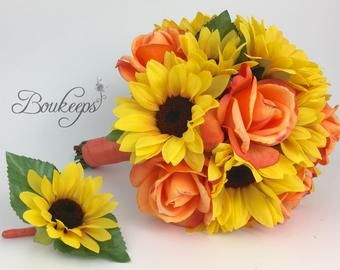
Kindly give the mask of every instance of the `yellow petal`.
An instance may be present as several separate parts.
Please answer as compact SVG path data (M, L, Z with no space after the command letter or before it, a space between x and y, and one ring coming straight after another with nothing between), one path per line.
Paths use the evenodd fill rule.
M53 192L57 198L58 198L62 197L62 193L64 189L63 187L63 183L60 178L60 175L58 171L54 170L53 174L52 187Z
M128 85L132 95L139 105L148 110L152 111L156 111L159 109L158 105L157 100L151 93L153 92L152 91L148 85L141 83L132 81L128 83Z
M144 114L148 112L147 110L142 107L136 102L128 102L121 104L114 109L113 112L118 118L121 118L129 114Z
M54 226L53 224L48 224L46 227L47 233L50 238L56 239L60 238L63 234L63 230L57 230Z
M245 201L247 206L247 208L252 217L261 224L271 228L272 227L274 226L274 223L271 211L269 207L268 206L268 202L266 199L266 195L264 194L255 187L252 185L250 185L246 188L242 189L243 194L246 199Z
M167 82L167 77L168 71L166 67L165 67L160 63L154 60L150 60L147 64L146 73L150 86L152 95L156 98L158 104L163 104L167 96L167 86L166 88Z
M83 234L80 240L81 245L82 245L88 249L96 253L98 253L100 252L100 248L97 242L87 235L85 234Z
M209 95L201 95L195 99L195 103L200 106L203 110L205 112L214 108L217 108L219 106L219 102L211 96Z
M230 195L233 203L232 207L233 207L232 215L233 227L234 229L238 229L246 225L247 224L250 217L246 207L245 201L249 200L249 198L245 196L244 191L244 189L239 189L241 188L235 189L231 188L227 190Z
M150 114L132 114L121 118L116 121L114 126L118 129L126 131L135 132L137 132L158 131L158 129L156 126L155 117Z
M42 179L40 175L36 174L38 173L31 169L28 171L27 180L30 186L36 193L41 194L41 183Z
M213 159L211 158L209 162L208 171L208 179L214 181L212 180L216 180L219 179L222 175L221 171L220 171L219 167L217 167Z
M301 126L306 125L312 123L316 120L317 120L317 116L315 110L305 107L300 107L298 111L297 125Z
M191 99L191 100L197 95L200 93L202 87L202 83L199 76L195 74L189 72L186 83L186 87L181 91L181 96L183 96Z
M55 197L53 193L52 186L51 182L44 176L41 183L41 190L42 194L47 201L51 204L55 199Z
M166 163L171 163L176 166L177 165L182 161L186 153L183 139L177 138L179 137L172 136L171 138L167 140L163 146L162 150L162 154L164 159Z
M148 133L141 133L137 132L139 133L128 133L124 135L120 143L120 147L119 150L123 152L134 152L135 150L135 146L138 140L144 137L144 136L151 135ZM152 134L156 134L158 133L154 133Z
M196 171L201 172L202 168L203 168L205 158L203 153L201 154L193 153L195 152L186 151L186 153L184 159L188 166L195 170Z
M37 196L33 198L34 203L35 203L40 210L43 211L45 210L48 211L50 207L48 203L47 204L46 200L39 196Z
M87 217L89 218L97 218L105 216L105 215L110 213L117 207L118 203L116 202L108 202L108 203L104 205L99 209L98 209L92 214Z
M168 76L168 89L170 96L176 96L180 95L181 91L185 90L187 78L187 71L184 64L180 64L175 66L170 69Z
M194 130L193 128L194 139L193 141L187 142L185 144L186 147L189 151L200 154L203 153L204 149L204 146L203 141L200 135L195 128ZM191 127L187 129L189 130L192 129Z
M35 210L26 210L23 215L23 219L34 226L39 227L45 226L47 223L47 222L41 215L39 211Z
M76 249L80 248L80 237L75 234L69 231L68 232L63 234L61 237L61 239L65 244L70 246Z
M304 192L306 189L303 183L299 177L295 175L291 175L281 179L264 179L264 183L269 187L277 194L281 194L287 192Z
M107 241L111 239L111 235L106 229L100 228L85 228L84 230L85 232L96 240L99 241Z
M206 90L205 94L210 95L215 98L219 97L224 91L226 88L230 78L230 75L228 74L223 74L221 75L213 76L211 84L207 91Z
M150 155L154 156L158 154L161 151L163 143L170 137L168 134L157 134L153 135L147 135L140 138L136 143L135 147L135 151L137 156Z
M82 166L80 163L76 163L72 162L73 163L68 164L63 170L60 176L61 179L60 179L63 183L63 189L62 194L65 196L69 196L73 188L77 186L80 179L83 179L84 173Z
M36 204L35 204L33 200L34 198L40 196L36 194L31 192L28 192L24 191L26 192L21 192L19 196L20 200L29 208L38 210L39 209Z
M86 224L88 225L92 225L100 227L105 229L109 229L118 227L118 223L113 220L108 218L97 218L99 219L94 219L87 222Z

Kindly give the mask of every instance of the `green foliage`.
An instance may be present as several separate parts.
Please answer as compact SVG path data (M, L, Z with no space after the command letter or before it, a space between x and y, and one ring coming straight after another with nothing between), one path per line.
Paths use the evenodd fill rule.
M52 243L53 241L53 239L48 236L47 232L45 227L40 227L36 228L36 233L34 237L34 242L39 243L44 245L48 245Z
M86 248L82 246L78 249L75 249L65 244L59 240L55 240L54 245L55 249L56 249L63 253L66 253L78 256L91 257L100 257L114 261L119 262L129 262L130 258L126 250L126 246L119 228L112 229L108 229L108 230L112 237L110 240L103 242L98 242L99 246L100 246L100 250L99 255ZM116 221L116 218L111 214L104 216L108 218L112 219Z
M222 12L222 13L215 17L210 20L205 26L211 31L213 31L218 30L220 34L221 40L227 35L230 31L235 29L235 27L231 20L230 16L227 10L226 10Z
M124 132L125 131L119 130L112 130L105 138L107 141L111 141L116 142Z
M27 181L27 176L29 169L33 169L41 176L46 176L50 180L52 179L53 173L56 167L52 164L38 160L16 155L12 153L6 153L7 167L8 177L10 193L10 202L12 207L18 216L24 221L22 218L24 212L28 209L21 201L19 197L20 193L24 191L33 191L30 187Z

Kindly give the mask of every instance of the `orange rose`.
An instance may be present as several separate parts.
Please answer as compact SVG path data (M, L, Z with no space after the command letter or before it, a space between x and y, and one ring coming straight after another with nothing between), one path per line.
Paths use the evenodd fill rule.
M151 214L169 223L175 223L181 226L188 227L194 227L201 223L204 219L205 214L209 213L211 209L210 189L206 174L195 172L183 162L176 166L168 165L160 158L154 158L140 164L134 165L130 174L130 178L133 185L138 188L137 199L138 205L141 211Z
M303 197L311 193L313 189L313 181L312 183L313 177L317 177L317 174L314 168L300 168L297 175L299 176L299 177L303 182L306 188L307 189L303 192L283 193L285 194L280 195L281 203L281 208L283 213L286 218L288 218L291 216L291 212L293 208L295 208Z
M132 44L132 56L124 56L119 59L116 67L118 67L120 73L123 78L128 81L135 80L135 72L144 72L147 62L152 59L162 63L164 58L165 53L168 51L173 52L180 57L185 57L180 47L179 34L178 30L173 28L169 28L165 30L157 29L150 33L145 35L141 35L135 38Z
M200 128L200 132L204 145L204 149L209 152L213 150L218 144L223 142L224 140L224 133L220 126L220 125L217 119L217 114L216 116L217 110L215 109L208 111L204 117L204 123Z
M332 108L327 104L323 110L325 114L325 118L321 124L329 133L329 137L327 139L327 143L325 147L321 149L320 150L320 151L322 158L319 162L320 164L325 165L329 163L329 157L330 153L334 150L335 145L338 140L340 140L340 122L335 113L338 107L339 106L334 106L336 107Z
M220 101L220 105L217 111L217 119L222 127L226 130L227 134L235 152L240 156L251 163L257 168L261 168L273 165L278 161L280 153L273 146L278 144L287 138L297 121L295 91L287 84L279 80L262 80L258 82L247 65L243 64L238 75L234 77L227 92Z

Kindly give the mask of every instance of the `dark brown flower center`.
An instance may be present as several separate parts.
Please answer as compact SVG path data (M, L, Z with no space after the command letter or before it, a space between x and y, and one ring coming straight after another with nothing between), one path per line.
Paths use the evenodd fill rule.
M52 220L55 221L57 219L63 222L66 227L70 229L80 226L83 222L83 217L84 215L82 210L79 204L72 200L68 199L59 199L52 204L49 210L52 216Z
M225 183L225 187L228 188L240 188L245 187L255 182L255 179L251 171L247 166L243 165L239 166L236 166L231 168L227 173L227 182Z
M179 96L175 97L171 97L167 99L165 103L159 106L159 110L156 114L156 122L157 126L162 134L167 134L176 136L180 138L187 129L187 122L192 119L191 107L192 109L193 103L189 99Z

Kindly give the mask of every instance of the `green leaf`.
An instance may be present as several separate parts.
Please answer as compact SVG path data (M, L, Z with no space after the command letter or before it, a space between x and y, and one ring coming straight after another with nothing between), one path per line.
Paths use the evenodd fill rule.
M221 40L227 35L230 31L235 29L235 27L231 20L230 16L227 10L225 10L219 15L210 20L205 26L211 31L213 31L218 30L220 34Z
M54 239L50 238L48 235L45 227L37 227L36 229L36 233L33 240L35 241L33 242L39 243L44 245L48 245L52 243Z
M119 130L112 130L105 138L107 141L111 141L116 142L124 132L125 131Z
M38 160L16 155L12 153L6 153L7 167L8 177L10 193L10 202L12 207L20 219L21 218L25 223L22 217L23 213L28 209L21 201L19 197L19 194L24 191L33 191L28 184L27 180L27 176L29 169L33 169L41 176L45 176L51 180L53 175L53 171L56 167L52 164Z
M103 242L98 242L99 246L100 246L100 250L99 254L95 253L88 249L82 246L78 249L75 249L65 244L60 240L55 240L54 245L55 249L56 249L63 253L66 253L78 256L93 257L99 257L107 259L118 262L126 262L130 261L129 255L126 250L126 246L122 236L119 228L112 229L108 229L108 230L112 237L110 240ZM116 221L116 218L111 214L104 216L108 218L112 219Z

